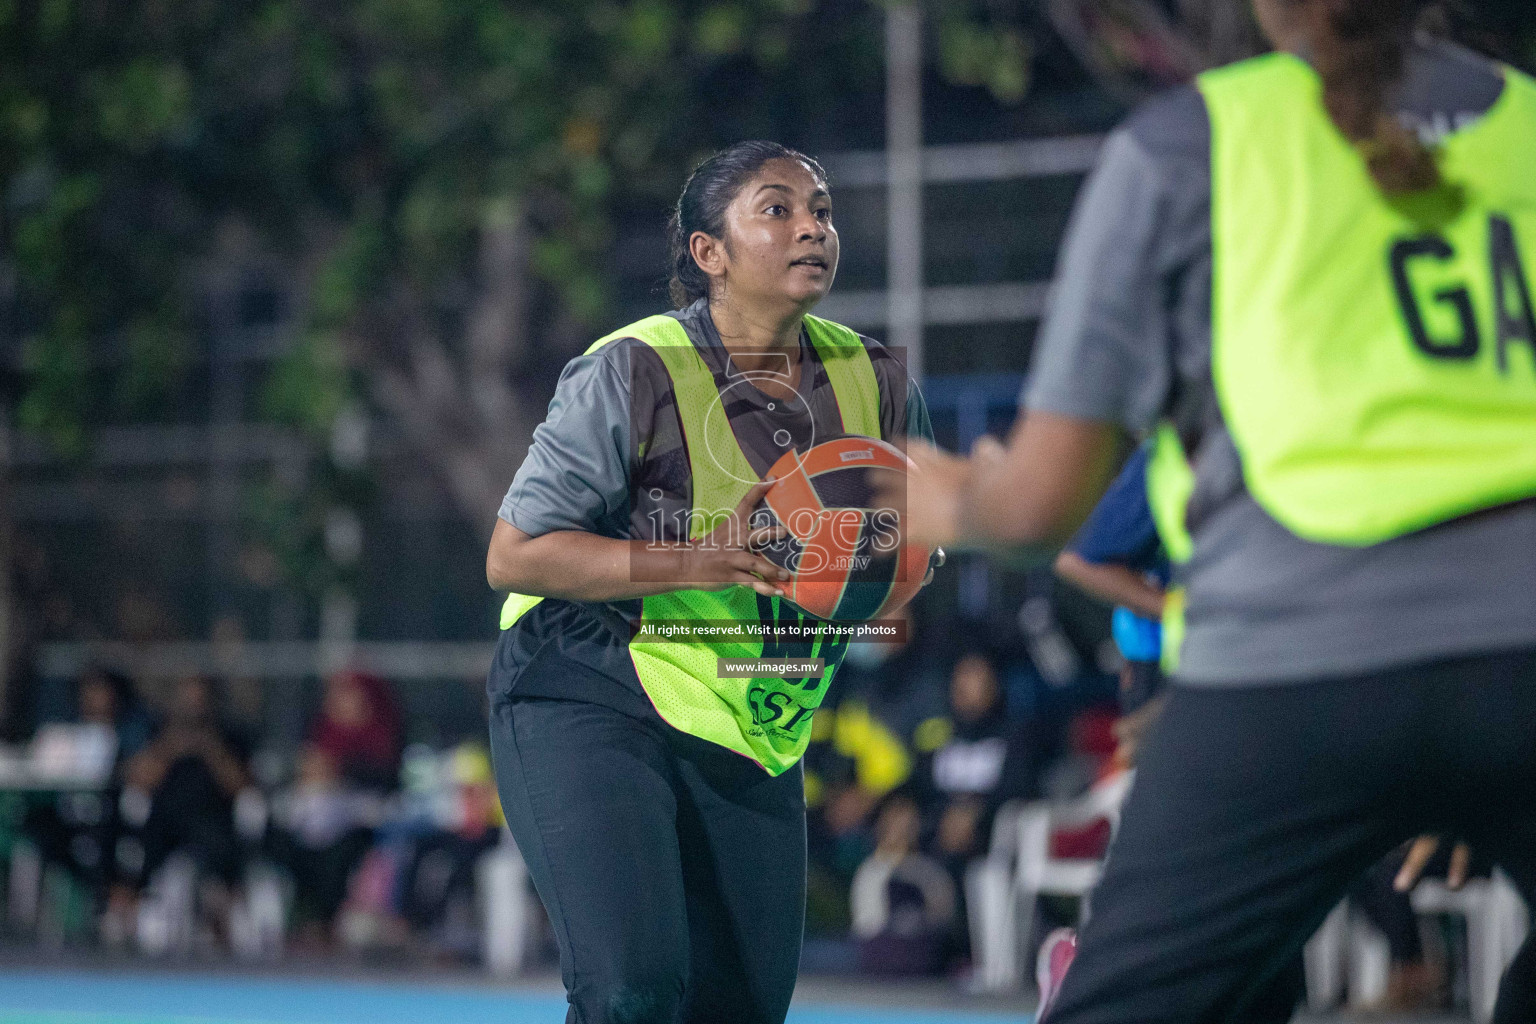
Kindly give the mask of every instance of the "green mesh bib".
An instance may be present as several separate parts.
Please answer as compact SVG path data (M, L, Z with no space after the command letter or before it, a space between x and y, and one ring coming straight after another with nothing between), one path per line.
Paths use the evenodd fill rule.
M1373 183L1360 156L1327 118L1316 73L1295 56L1276 54L1210 72L1199 78L1212 127L1213 377L1225 421L1239 451L1249 492L1277 520L1303 539L1346 545L1371 545L1475 511L1536 495L1536 81L1509 69L1500 99L1479 121L1446 137L1436 154L1445 178L1459 191L1389 201Z
M758 638L731 638L709 641L635 640L628 646L637 676L660 716L673 727L743 754L777 776L797 763L809 743L812 714L821 702L843 653L843 642L819 635L792 648ZM689 459L692 495L689 534L694 541L709 532L721 517L731 512L758 478L741 449L724 412L713 374L676 318L657 314L599 339L588 352L628 337L643 341L657 354L670 376ZM846 433L880 437L880 390L869 356L857 334L842 326L807 315L804 325L831 383ZM743 622L781 621L815 623L784 602L739 586L720 591L682 590L643 599L641 624L705 620ZM820 678L720 678L718 659L823 658L827 667ZM543 598L513 594L504 604L500 626L508 628Z

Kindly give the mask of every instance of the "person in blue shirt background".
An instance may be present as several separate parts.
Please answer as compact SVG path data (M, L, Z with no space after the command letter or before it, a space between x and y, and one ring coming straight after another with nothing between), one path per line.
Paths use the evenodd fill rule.
M1121 708L1129 716L1144 706L1161 689L1161 621L1171 569L1155 525L1148 499L1146 474L1151 450L1145 445L1134 452L1079 531L1054 564L1058 576L1114 607L1111 630L1126 664L1121 676Z

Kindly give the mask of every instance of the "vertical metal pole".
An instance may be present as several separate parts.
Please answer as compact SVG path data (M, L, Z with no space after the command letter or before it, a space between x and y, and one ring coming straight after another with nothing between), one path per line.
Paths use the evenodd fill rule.
M17 696L12 687L20 684L20 678L12 679L12 643L18 631L14 589L16 571L13 490L11 415L9 405L0 404L0 728L19 722L19 718L11 714Z
M889 5L886 36L887 58L886 132L888 181L887 212L888 257L887 262L888 343L906 353L908 370L914 380L921 380L924 371L922 291L923 287L922 230L923 213L922 120L922 14L919 6L909 0Z
M355 656L359 604L355 594L337 583L324 595L321 612L320 658L322 672L327 673L341 669ZM329 454L332 464L342 471L357 473L367 464L370 423L365 412L355 404L343 408L332 423ZM361 556L363 542L362 525L354 510L344 505L337 505L328 510L325 527L325 550L332 563L343 568L354 566Z
M248 338L239 335L245 329L238 317L238 282L226 277L217 296L216 317L210 350L209 463L204 514L206 518L206 582L211 626L236 611L231 576L238 554L237 520L240 496L238 435L243 417L244 369L241 360Z

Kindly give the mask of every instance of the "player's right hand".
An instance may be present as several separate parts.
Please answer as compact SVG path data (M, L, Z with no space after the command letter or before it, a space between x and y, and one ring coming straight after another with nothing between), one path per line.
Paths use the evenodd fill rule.
M760 547L783 534L782 527L761 527L754 530L750 524L751 515L775 480L771 477L751 487L729 515L720 519L710 533L688 544L684 551L683 588L716 591L735 585L747 586L763 596L782 596L784 592L779 584L791 577L789 573L756 552Z

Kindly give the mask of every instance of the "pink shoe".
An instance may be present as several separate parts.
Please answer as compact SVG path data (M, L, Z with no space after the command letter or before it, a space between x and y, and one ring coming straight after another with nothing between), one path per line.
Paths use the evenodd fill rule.
M1063 927L1052 931L1043 942L1038 955L1036 967L1036 978L1040 999L1040 1004L1035 1020L1040 1021L1051 1008L1077 952L1077 935L1075 930Z

